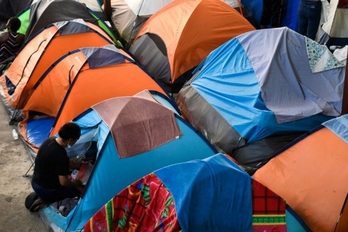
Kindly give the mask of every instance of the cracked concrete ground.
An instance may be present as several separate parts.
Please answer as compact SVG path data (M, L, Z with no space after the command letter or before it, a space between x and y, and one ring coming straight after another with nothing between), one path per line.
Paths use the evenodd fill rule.
M0 107L0 232L36 232L47 231L38 213L32 213L24 207L24 202L25 198L32 190L30 183L30 175L32 174L32 170L28 171L29 177L22 177L30 167L32 163L22 141L19 139L15 141L12 135L12 130L18 126L14 125L9 125L9 115L2 102L0 102L1 106Z

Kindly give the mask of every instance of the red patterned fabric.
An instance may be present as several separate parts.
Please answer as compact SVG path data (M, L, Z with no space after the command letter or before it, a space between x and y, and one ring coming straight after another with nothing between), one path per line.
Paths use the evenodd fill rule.
M173 197L161 181L157 178L155 174L150 174L132 184L118 194L111 200L87 222L84 228L84 232L109 231L180 231L181 229L177 220Z
M252 187L253 213L253 232L286 232L285 212L286 204L283 199L263 185L255 180L254 179L252 183Z

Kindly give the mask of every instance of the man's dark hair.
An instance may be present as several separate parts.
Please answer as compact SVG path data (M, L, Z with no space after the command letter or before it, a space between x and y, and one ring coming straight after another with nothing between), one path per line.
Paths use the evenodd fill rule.
M75 140L79 139L81 134L81 130L79 126L76 124L72 122L67 122L69 123L64 124L60 129L58 133L59 137L60 137L65 140L71 139Z
M10 30L14 32L18 32L16 31L20 28L21 24L21 21L16 17L12 17L9 19L10 25Z

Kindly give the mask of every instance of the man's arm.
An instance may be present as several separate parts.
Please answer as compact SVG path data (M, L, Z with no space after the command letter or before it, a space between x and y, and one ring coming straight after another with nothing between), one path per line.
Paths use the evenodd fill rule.
M65 176L60 175L59 178L59 183L63 186L69 188L74 187L78 187L83 186L83 183L79 180L78 179L73 181L71 181L67 175Z

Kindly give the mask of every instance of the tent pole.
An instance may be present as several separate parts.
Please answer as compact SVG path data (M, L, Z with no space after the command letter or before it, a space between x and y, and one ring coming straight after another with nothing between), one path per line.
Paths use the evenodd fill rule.
M31 166L29 168L23 176L24 177L29 177L28 172L29 174L29 172L33 167L35 164L35 162L32 162Z
M342 106L342 110L341 115L346 114L348 113L348 67L347 69L348 61L348 54L347 52L346 68L345 72L345 76L343 92Z

